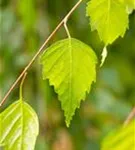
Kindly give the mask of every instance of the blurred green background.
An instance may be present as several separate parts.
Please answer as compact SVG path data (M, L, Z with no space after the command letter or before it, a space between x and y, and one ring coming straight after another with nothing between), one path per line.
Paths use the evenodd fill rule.
M35 110L39 116L40 126L40 132L37 141L35 150L100 150L100 145L105 135L109 132L123 124L124 121L130 111L135 104L135 11L130 16L130 26L124 38L120 38L115 41L114 44L108 47L109 54L103 67L97 69L97 82L93 85L91 93L87 96L86 101L81 103L81 108L77 110L72 122L70 128L66 128L64 121L63 113L60 107L60 103L57 99L57 95L54 91L52 87L49 86L48 81L43 81L41 74L41 67L39 64L39 60L38 58L29 71L24 86L24 98ZM60 21L78 0L9 0L0 0L0 101L4 95L14 81L33 56L44 41ZM68 25L71 35L90 45L95 51L100 61L101 58L101 53L104 45L100 40L96 32L91 32L89 24L89 19L85 17L86 1L84 1L73 14L68 22ZM1 111L13 102L18 99L19 95L18 96L19 84L11 94ZM48 46L54 42L63 38L67 37L64 28L61 28L48 45Z

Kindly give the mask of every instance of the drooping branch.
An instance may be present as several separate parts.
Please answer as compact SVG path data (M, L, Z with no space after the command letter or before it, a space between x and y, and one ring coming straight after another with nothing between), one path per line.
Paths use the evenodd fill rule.
M61 27L64 25L65 19L68 19L71 15L73 13L83 0L79 0L73 7L69 12L64 18L57 26L54 30L50 35L39 49L37 52L25 68L14 83L12 85L10 89L9 89L4 97L0 103L0 107L3 105L10 94L14 89L18 83L22 78L24 75L32 65L41 52L43 51L45 47L52 38L60 28Z

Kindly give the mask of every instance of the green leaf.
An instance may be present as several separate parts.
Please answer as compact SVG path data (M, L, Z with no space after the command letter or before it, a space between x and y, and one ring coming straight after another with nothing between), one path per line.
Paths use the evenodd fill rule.
M66 123L68 127L69 125L76 108L79 108L81 100L84 100L86 95L90 90L91 85L93 81L96 81L96 71L95 69L97 61L97 58L93 50L87 45L76 39L70 38L69 39L65 39L57 42L48 48L43 54L41 58L41 63L43 66L43 79L49 79L50 85L53 85L55 89L56 93L58 93L58 97L61 102L62 110L63 108L66 119Z
M32 108L26 103L21 100L18 101L14 103L10 106L3 112L0 115L0 145L6 150L34 150L34 148L36 140L39 130L38 119L36 114Z
M112 133L105 138L102 144L102 150L133 150L135 147L135 120L128 125L129 126L123 127L122 127L118 130Z
M128 16L125 5L118 0L92 0L88 3L87 10L87 16L90 16L90 22L92 30L97 30L101 40L103 40L103 41L105 44L106 45L113 43L119 36L123 37L127 28L128 28Z

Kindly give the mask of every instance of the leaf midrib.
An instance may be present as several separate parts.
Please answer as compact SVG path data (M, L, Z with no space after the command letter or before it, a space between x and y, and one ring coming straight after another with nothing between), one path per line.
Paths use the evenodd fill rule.
M22 135L21 133L22 137L21 135L21 141L20 139L21 143L21 150L23 150L23 146L24 132L24 105L23 107L24 103L23 100L20 100L21 107L21 111L22 117L21 122L22 126L21 127L21 131Z
M69 105L69 110L73 110L70 108L71 105L72 107L72 83L73 85L72 80L72 75L73 67L73 63L72 65L73 61L72 50L71 38L69 38L69 45L68 43L69 49L69 55L70 59L69 57L70 61L70 71L69 84L69 98L70 102Z

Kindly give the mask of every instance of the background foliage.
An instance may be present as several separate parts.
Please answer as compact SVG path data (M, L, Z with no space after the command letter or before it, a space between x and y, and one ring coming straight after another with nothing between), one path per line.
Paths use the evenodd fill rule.
M39 67L39 61L38 59L30 70L25 82L24 95L27 102L31 104L38 114L40 121L40 134L37 141L36 150L61 150L64 146L65 150L99 150L100 144L104 136L109 132L123 124L126 117L135 103L135 46L135 11L130 16L130 26L124 38L120 38L115 41L113 45L109 46L109 54L103 67L98 72L97 83L93 85L91 93L87 96L87 100L83 102L80 109L76 111L76 115L73 118L70 128L67 129L65 125L63 113L60 107L60 103L57 99L57 96L54 92L53 87L48 86L48 81L43 81L41 75L41 67ZM55 0L1 0L0 3L0 100L4 95L4 94L35 53L39 47L63 17L74 4L77 0L69 0L67 1L59 0L59 2ZM97 32L91 32L89 24L89 19L85 17L86 3L82 3L78 9L72 15L68 23L69 28L72 36L90 45L96 52L100 59L101 52L103 48L103 44L99 39ZM3 109L14 101L18 99L18 87L12 93ZM59 39L67 37L65 31L62 27L50 44Z

